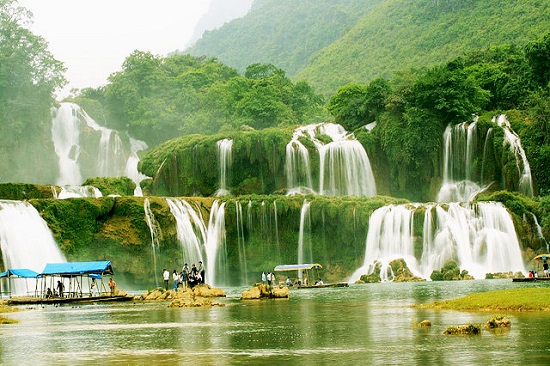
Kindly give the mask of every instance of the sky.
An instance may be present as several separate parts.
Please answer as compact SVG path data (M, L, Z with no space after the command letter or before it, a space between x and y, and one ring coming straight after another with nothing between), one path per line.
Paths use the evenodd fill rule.
M67 70L65 75L69 82L68 86L58 93L59 99L67 96L71 88L97 87L106 84L108 76L112 73L121 70L123 60L135 50L148 51L156 55L165 56L169 53L179 49L184 49L192 35L195 26L199 20L207 11L211 0L107 0L18 0L19 4L32 12L34 21L31 30L34 34L41 36L48 42L50 51L56 59L64 63Z

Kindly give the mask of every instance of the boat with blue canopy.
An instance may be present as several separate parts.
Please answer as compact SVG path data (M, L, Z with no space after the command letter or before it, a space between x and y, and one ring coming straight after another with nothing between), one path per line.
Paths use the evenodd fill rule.
M36 280L36 288L33 296L17 297L13 297L8 300L9 305L30 304L61 303L84 302L113 301L123 301L132 300L133 297L122 294L117 294L118 290L114 291L107 287L104 281L105 276L114 276L113 264L109 261L91 261L89 262L81 262L47 263L44 269L41 273L21 272L21 270L12 270L6 271L24 274L33 275Z
M14 279L18 280L24 280L26 287L26 292L30 294L28 283L28 279L35 279L38 277L38 273L29 269L22 268L20 269L9 269L1 273L0 274L0 297L4 297L6 295L11 298L12 288L12 282ZM3 285L7 282L7 286Z

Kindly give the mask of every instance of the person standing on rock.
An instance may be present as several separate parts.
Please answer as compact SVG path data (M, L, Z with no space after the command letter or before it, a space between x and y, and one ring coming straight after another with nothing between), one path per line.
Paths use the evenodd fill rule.
M185 291L187 288L189 277L189 268L187 263L185 263L183 268L182 269L182 274L181 272L183 290Z
M163 269L163 275L164 285L166 292L168 289L168 283L170 275L168 270L167 269Z
M205 269L203 265L202 261L199 261L198 271L200 275L200 279L199 283L205 283Z
M174 286L174 291L176 291L177 293L178 288L179 276L176 270L174 269L173 271L172 278Z

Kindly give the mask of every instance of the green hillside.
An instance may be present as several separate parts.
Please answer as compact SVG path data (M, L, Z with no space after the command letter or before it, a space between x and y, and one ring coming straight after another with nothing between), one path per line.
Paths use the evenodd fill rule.
M217 57L220 61L243 72L248 65L255 63L272 63L292 75L305 67L312 54L336 41L348 32L357 22L362 17L383 0L338 1L330 0L256 0L249 14L243 18L235 20L217 30L206 32L200 40L184 52L200 56L204 55Z
M413 2L405 0L357 1L273 1L264 1L246 16L207 34L192 48L186 51L196 55L215 56L228 65L242 70L245 66L256 62L271 63L287 71L292 78L308 80L319 91L328 96L335 92L339 86L349 83L366 83L379 76L390 77L394 71L412 67L431 66L450 60L471 50L507 43L520 44L539 38L550 28L550 2L543 0L527 0L519 2L514 0L418 0Z

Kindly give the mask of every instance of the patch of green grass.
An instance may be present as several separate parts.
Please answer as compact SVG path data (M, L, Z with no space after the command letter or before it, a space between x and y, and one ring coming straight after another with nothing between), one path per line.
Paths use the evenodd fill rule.
M420 305L421 308L444 309L466 311L550 311L550 288L520 288L516 289L511 289L487 292L471 294L461 298L457 299L436 302L428 304Z
M1 316L0 317L0 324L14 324L19 322L20 321L16 320L8 318Z

